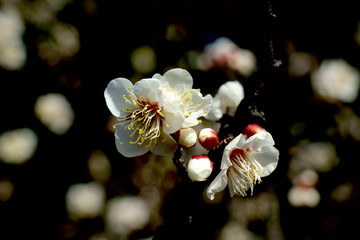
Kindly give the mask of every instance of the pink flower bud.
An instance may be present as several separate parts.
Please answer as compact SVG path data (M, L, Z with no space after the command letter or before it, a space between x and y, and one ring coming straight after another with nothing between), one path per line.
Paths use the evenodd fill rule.
M197 139L197 135L196 131L192 128L183 128L181 129L175 133L175 136L176 140L180 146L186 149L186 148L190 148L194 146L196 143Z
M190 160L187 166L187 170L189 178L193 181L206 181L207 178L211 175L213 168L213 164L209 158L205 155L196 155L198 156L193 156Z
M204 128L199 132L199 136L198 134L200 144L206 149L209 150L219 145L219 139L217 133L211 128Z
M261 131L265 131L266 130L259 125L257 124L250 124L248 125L247 125L243 131L243 134L245 134L247 138L248 138L257 133Z

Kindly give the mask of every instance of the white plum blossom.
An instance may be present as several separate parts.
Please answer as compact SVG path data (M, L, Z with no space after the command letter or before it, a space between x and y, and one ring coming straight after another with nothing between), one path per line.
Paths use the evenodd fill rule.
M183 69L179 68L175 68L168 71L162 76L159 74L155 74L152 78L159 79L160 83L160 87L166 100L170 102L174 105L182 112L184 117L184 121L182 127L189 127L196 126L199 122L198 118L205 116L209 113L212 103L212 97L208 93L204 98L199 89L192 89L193 81L192 77L189 72Z
M212 99L210 95L203 98L199 91L192 89L192 77L186 70L180 69L171 69L162 76L156 73L153 78L142 79L133 85L130 81L124 78L118 78L111 81L106 89L104 94L107 106L113 115L117 117L119 122L116 126L115 136L117 149L122 154L127 157L133 157L142 155L149 151L157 155L166 155L171 154L177 149L177 144L170 134L175 132L184 127L196 126L200 122L197 118L206 114L209 110L211 105Z
M228 81L221 85L216 95L215 95L211 109L208 115L205 116L207 119L215 121L220 119L223 115L223 114L227 114L231 116L234 116L237 108L240 103L244 98L244 91L243 87L240 82L235 80L236 81Z
M246 196L246 192L250 187L252 195L254 185L261 182L261 177L266 177L274 171L277 165L279 157L279 151L274 146L274 141L270 133L265 131L261 131L246 139L242 133L234 139L225 147L221 163L221 170L217 177L213 181L207 189L207 195L210 200L214 199L215 193L222 191L228 185L231 196L238 195Z
M116 127L115 137L117 150L126 157L134 157L144 154L150 150L154 153L165 154L169 154L175 151L177 144L169 134L174 132L181 128L184 118L181 112L173 105L169 102L164 100L158 79L144 79L138 82L134 85L128 80L124 78L118 78L111 81L105 91L105 98L108 108L114 116L118 117L119 123Z
M359 90L360 84L360 75L358 70L342 59L327 59L322 61L318 69L314 71L311 77L313 89L319 96L330 102L337 101L342 101L347 103L351 103L357 98Z

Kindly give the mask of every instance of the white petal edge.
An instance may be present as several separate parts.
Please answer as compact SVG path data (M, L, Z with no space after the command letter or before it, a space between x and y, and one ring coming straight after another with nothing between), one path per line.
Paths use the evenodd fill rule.
M129 104L125 104L123 97L122 99L123 94L127 96L132 95L128 88L130 88L134 86L132 84L128 79L124 78L116 78L109 82L108 86L107 87L104 92L104 95L106 103L110 111L113 115L117 117L121 117L121 108L123 108L127 106Z
M224 169L220 171L220 172L212 182L209 186L206 192L207 196L210 200L213 200L214 198L215 193L219 192L225 189L227 185L228 181L227 176L227 169Z
M274 147L270 145L267 145L262 147L260 152L252 152L251 155L264 169L265 171L261 176L261 177L265 177L271 174L276 168L278 164L279 158L279 151Z
M237 107L244 98L244 90L242 85L237 81L229 81L221 85L216 95L217 98L219 98L222 104L223 108L230 107L232 107L236 109Z
M166 91L169 87L172 91L176 92L180 92L182 93L186 91L193 86L193 79L189 72L187 70L179 68L175 68L168 71L167 71L161 78L159 74L155 74L153 78L157 78L160 77L161 87Z
M215 121L221 119L221 118L223 115L223 113L221 109L221 104L220 100L216 99L213 98L213 102L212 102L210 110L208 114L204 116L207 119Z
M235 138L225 147L222 158L221 165L221 169L226 169L233 165L232 164L230 160L230 155L233 150L237 148L241 148L244 142L245 142L245 138L244 135L240 134Z

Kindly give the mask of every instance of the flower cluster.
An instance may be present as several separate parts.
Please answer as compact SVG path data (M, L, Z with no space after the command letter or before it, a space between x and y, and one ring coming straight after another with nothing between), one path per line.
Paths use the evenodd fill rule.
M193 80L189 72L183 69L177 68L167 71L164 75L156 74L151 78L142 79L134 84L126 78L118 78L111 81L105 91L105 98L108 108L118 121L114 126L115 130L115 142L118 151L126 157L134 157L142 155L149 151L157 155L166 155L173 154L177 148L181 150L183 166L187 171L189 179L193 181L205 181L212 175L215 159L209 159L209 152L218 149L220 145L218 134L220 124L218 121L226 114L231 117L235 116L236 109L244 97L244 90L239 81L230 81L223 84L219 89L214 99L209 94L204 97L198 90L192 88ZM248 189L253 193L254 185L261 182L261 177L267 176L276 168L280 152L274 147L274 141L270 133L257 124L250 124L244 129L243 133L236 137L225 147L222 158L220 172L207 189L207 195L210 200L214 199L214 195L228 186L231 196L238 195L245 196Z
M193 80L190 74L186 70L180 69L171 69L162 76L156 73L153 78L143 79L137 82L133 85L130 81L124 78L118 78L111 81L105 91L105 99L108 107L113 115L116 116L119 122L116 126L116 145L119 152L127 157L133 157L145 154L149 150L153 153L159 155L165 155L173 153L177 147L177 143L170 134L174 133L182 128L196 126L199 122L198 118L207 114L210 110L212 99L210 95L203 97L199 90L192 89Z

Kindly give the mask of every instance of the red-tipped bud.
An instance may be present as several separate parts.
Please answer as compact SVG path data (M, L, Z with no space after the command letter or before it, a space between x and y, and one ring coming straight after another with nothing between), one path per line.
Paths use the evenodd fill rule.
M259 125L257 124L250 124L248 125L247 125L243 131L243 135L244 133L247 137L248 138L257 133L261 131L265 131L266 130Z
M206 181L207 178L211 175L213 168L213 164L209 158L205 155L199 155L197 156L193 156L190 160L187 166L187 170L189 178L193 181Z
M199 136L198 134L200 144L206 149L209 150L219 145L219 139L217 133L211 128L204 128L199 132Z
M197 135L196 131L192 128L182 128L175 133L175 136L176 140L181 147L186 148L190 148L194 146L195 146L197 139Z

